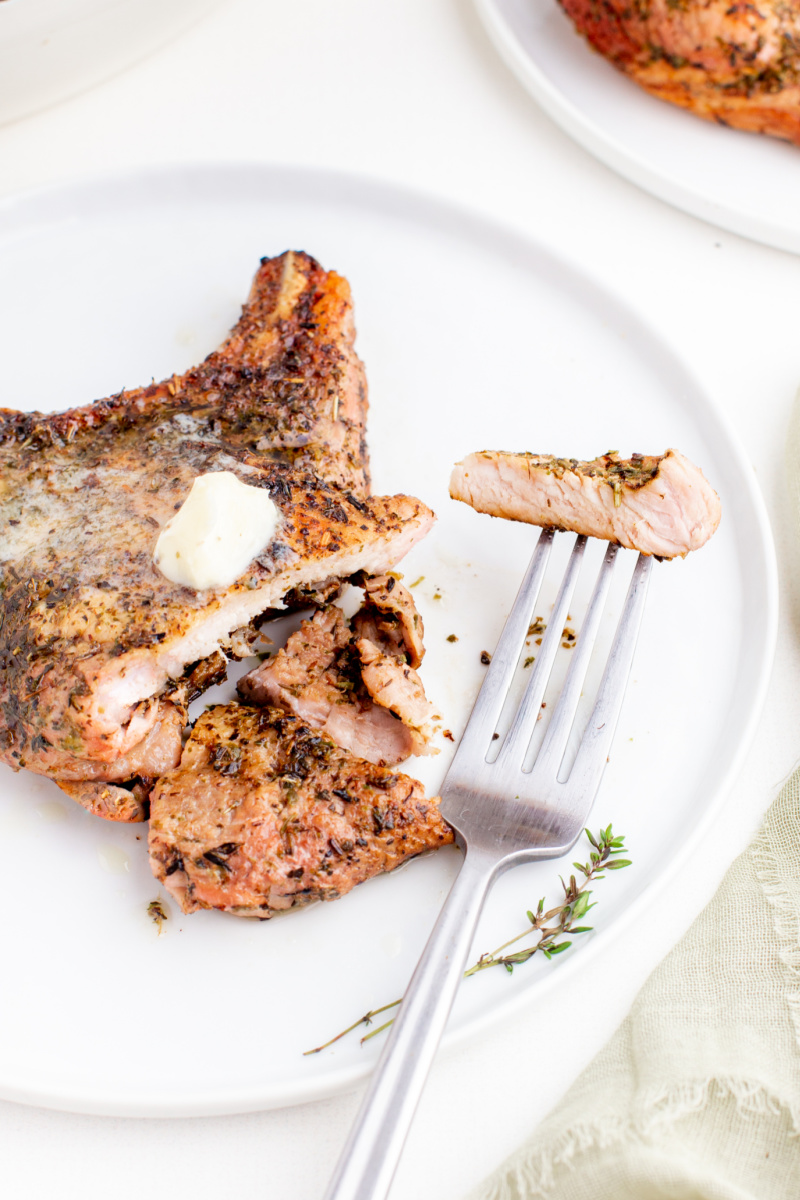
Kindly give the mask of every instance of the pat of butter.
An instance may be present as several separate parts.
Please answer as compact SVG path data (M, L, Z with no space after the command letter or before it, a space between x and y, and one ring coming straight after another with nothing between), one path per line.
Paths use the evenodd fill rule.
M156 544L153 560L160 572L172 582L198 591L228 587L243 575L254 558L267 547L274 537L279 519L279 511L266 490L242 483L233 472L223 471L196 476L187 498L176 515L163 527Z

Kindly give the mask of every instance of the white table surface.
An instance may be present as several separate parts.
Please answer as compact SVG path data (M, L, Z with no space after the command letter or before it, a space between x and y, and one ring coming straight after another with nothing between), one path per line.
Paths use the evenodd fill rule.
M120 76L50 110L0 128L0 195L111 169L153 164L219 160L309 164L375 175L463 202L537 236L636 303L726 408L758 475L773 523L781 566L782 608L779 649L766 708L747 762L724 810L657 904L647 910L591 964L591 981L579 976L471 1044L440 1055L429 1081L392 1193L393 1200L447 1200L463 1196L532 1130L612 1033L641 983L709 898L730 861L747 844L771 798L800 755L799 653L795 539L790 525L783 462L786 429L800 375L797 329L800 257L762 247L685 216L616 176L573 143L550 121L499 63L467 0L403 0L392 5L360 0L229 0L182 38ZM0 1174L3 1194L16 1200L141 1200L240 1196L313 1200L321 1195L360 1098L355 1093L291 1109L223 1118L159 1120L90 1117L0 1103ZM148 1053L148 1023L157 1019L157 997L151 1013L142 1013L136 1035Z

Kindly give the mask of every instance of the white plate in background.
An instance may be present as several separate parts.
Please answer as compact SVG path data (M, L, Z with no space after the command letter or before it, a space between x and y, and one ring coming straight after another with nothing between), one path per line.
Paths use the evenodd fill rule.
M200 19L220 0L0 0L0 123L21 118L94 86L149 55Z
M607 165L652 194L715 225L777 248L800 253L800 148L778 140L719 126L653 97L612 66L580 36L556 0L475 0L476 8L498 52L517 77L554 120L579 143Z
M375 491L417 493L439 513L438 527L404 564L428 629L422 675L445 723L458 735L483 674L479 651L493 648L529 556L534 530L481 516L446 496L450 465L473 449L494 447L589 457L609 449L654 452L676 445L702 466L724 502L720 531L701 553L657 567L615 748L590 825L614 824L629 840L634 866L597 884L595 931L551 963L536 958L513 974L491 970L466 982L457 1000L447 1039L464 1038L571 977L667 879L719 806L746 750L764 696L776 634L776 571L769 529L753 474L723 416L670 348L625 303L535 242L443 203L360 178L297 169L228 166L151 170L0 201L0 406L56 410L179 372L213 349L236 319L260 257L299 247L349 277L354 292L359 351L366 362L371 396L369 431ZM214 1114L296 1103L352 1086L370 1070L379 1046L352 1038L313 1058L301 1053L402 991L457 867L458 852L450 848L355 889L348 897L261 923L210 913L181 917L172 900L161 936L147 914L148 902L165 894L148 871L143 826L121 826L92 817L45 779L0 767L0 962L0 1097L75 1110L117 1114ZM558 863L519 867L498 882L478 930L475 953L492 949L525 926L525 912L557 883ZM408 766L436 793L453 746L443 740L441 755ZM555 558L563 560L571 538L563 534Z

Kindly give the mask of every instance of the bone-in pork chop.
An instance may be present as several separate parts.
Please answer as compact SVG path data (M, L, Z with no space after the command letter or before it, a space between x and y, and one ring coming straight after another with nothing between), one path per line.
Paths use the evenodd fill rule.
M701 547L715 532L720 519L720 500L696 466L673 449L660 456L635 455L628 461L611 452L589 462L537 454L488 451L474 453L453 468L449 494L483 513L546 527L553 527L615 542L646 554L670 559Z
M261 613L283 607L286 595L329 594L339 580L361 570L378 574L391 568L429 528L434 517L419 501L405 496L366 498L368 479L364 441L366 395L361 365L354 353L351 299L346 281L321 269L308 255L291 253L263 262L241 320L221 349L184 376L56 415L0 411L0 760L15 768L24 767L70 783L124 782L161 773L177 764L185 715L180 694L168 690L186 666L213 654ZM229 470L247 484L267 488L279 511L279 526L271 543L231 587L198 593L171 582L154 567L153 553L159 532L185 500L196 475ZM115 789L104 789L103 806L112 802ZM91 787L82 801L93 807Z
M196 722L178 768L161 777L152 793L149 841L152 870L186 912L209 908L262 917L315 900L336 899L369 877L392 869L411 856L454 840L452 833L417 781L349 754L299 718L278 709L229 705L212 708Z

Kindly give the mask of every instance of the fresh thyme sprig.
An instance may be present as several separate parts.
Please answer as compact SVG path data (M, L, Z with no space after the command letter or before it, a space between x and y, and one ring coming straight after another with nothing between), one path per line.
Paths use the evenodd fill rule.
M540 899L535 912L527 911L528 927L490 953L483 954L464 974L464 979L491 967L502 966L510 973L540 951L549 959L569 948L573 942L561 938L589 932L594 927L578 924L597 903L590 902L591 890L588 885L604 878L606 871L620 869L631 865L630 859L619 857L627 852L622 835L614 835L611 824L594 836L587 828L585 832L592 848L588 862L571 864L582 877L580 883L576 874L572 874L567 882L559 876L565 897L561 903L545 911L545 899ZM399 999L369 1012L323 1044L305 1052L306 1056L320 1052L363 1025L370 1026L376 1017L399 1006ZM536 934L540 935L533 945L509 954L502 953L521 939ZM362 1037L362 1044L387 1029L393 1022L393 1017Z

